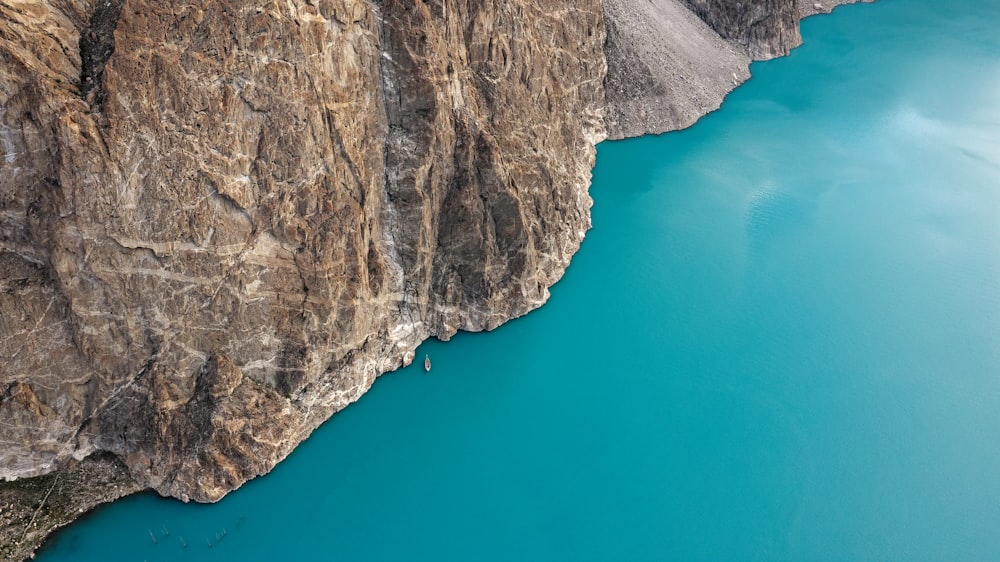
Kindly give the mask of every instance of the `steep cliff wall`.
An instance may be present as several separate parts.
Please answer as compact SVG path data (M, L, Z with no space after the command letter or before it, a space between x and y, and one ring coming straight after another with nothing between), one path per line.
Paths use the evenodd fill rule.
M274 2L254 6L227 0L190 4L136 0L98 2L0 3L0 135L5 153L0 165L0 310L1 476L7 479L78 470L78 461L99 450L123 460L105 470L167 495L210 502L269 469L326 418L360 396L378 375L412 360L414 347L428 337L492 328L543 303L589 227L588 184L597 142L603 137L604 32L599 2L354 1Z
M590 226L588 183L597 144L608 132L617 137L684 127L718 105L726 92L744 79L750 57L782 52L797 43L797 16L786 26L787 2L752 1L754 17L740 17L742 2L663 0L502 0L302 0L248 4L234 0L182 3L142 0L0 0L0 381L0 478L17 480L0 488L0 557L22 558L53 528L94 504L144 487L187 500L212 501L271 468L325 419L360 396L378 375L412 361L414 348L427 337L448 338L458 330L489 330L542 304Z
M9 302L6 323L3 416L32 431L0 452L5 478L45 473L65 457L104 449L123 457L136 478L171 496L211 500L272 466L317 424L361 394L377 375L408 361L414 347L428 336L492 328L541 304L589 227L587 189L595 142L602 138L603 31L599 4L499 3L487 9L474 2L368 2L278 3L256 8L225 0L181 6L135 0L83 19L87 6L57 19L55 5L39 24L63 23L58 65L35 60L8 42L4 95L5 134L13 136L4 167L4 276ZM553 48L589 39L573 52ZM38 432L53 445L41 449Z

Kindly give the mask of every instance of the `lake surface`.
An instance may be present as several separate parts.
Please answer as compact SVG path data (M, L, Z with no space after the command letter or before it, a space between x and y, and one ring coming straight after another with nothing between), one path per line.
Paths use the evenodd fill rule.
M600 145L593 189L594 228L546 307L489 334L461 334L449 343L430 342L417 351L435 360L432 375L415 365L380 379L364 399L336 416L271 473L214 505L188 505L143 494L103 508L62 532L39 556L40 560L939 560L1000 560L1000 31L1000 1L881 0L875 5L849 6L803 24L806 45L784 59L753 65L753 79L730 96L724 108L685 132Z

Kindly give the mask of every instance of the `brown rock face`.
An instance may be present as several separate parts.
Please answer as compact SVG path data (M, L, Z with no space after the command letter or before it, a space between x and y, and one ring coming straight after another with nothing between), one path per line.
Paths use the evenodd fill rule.
M600 4L554 2L369 2L349 0L248 5L224 0L189 5L129 0L120 2L4 4L0 27L24 40L0 43L4 145L2 230L4 395L0 420L10 422L15 445L0 451L0 475L11 479L48 472L68 458L108 450L124 460L136 481L182 499L212 500L269 469L322 421L363 393L377 375L411 361L414 347L428 336L448 337L459 329L488 330L543 303L589 226L587 186L596 142L603 137L603 30Z
M507 2L487 6L479 2L418 3L386 0L383 33L386 48L383 74L389 135L386 147L387 191L386 219L394 251L393 262L415 314L438 336L446 339L458 329L488 330L543 303L589 226L590 200L586 192L594 156L593 144L603 137L603 26L598 2ZM573 44L573 50L556 47Z

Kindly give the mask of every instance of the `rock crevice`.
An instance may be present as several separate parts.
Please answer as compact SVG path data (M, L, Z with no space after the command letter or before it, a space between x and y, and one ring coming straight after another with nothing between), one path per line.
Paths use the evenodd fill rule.
M92 91L94 95L91 105L99 109L103 101L101 90L105 65L114 51L115 43L114 34L125 0L97 0L92 11L87 27L80 32L79 45L81 64L79 86L81 96L86 100Z

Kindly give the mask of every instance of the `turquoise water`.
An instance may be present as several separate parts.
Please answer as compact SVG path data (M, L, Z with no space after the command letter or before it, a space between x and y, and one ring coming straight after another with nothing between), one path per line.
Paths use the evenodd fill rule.
M724 108L685 132L600 145L593 189L595 227L547 306L490 334L461 334L448 344L432 342L420 348L435 360L431 376L415 366L381 378L367 396L325 425L272 473L213 506L188 505L143 494L101 509L64 531L38 558L44 560L975 560L1000 559L1000 32L1000 1L882 0L804 22L805 46L784 59L753 65L754 79L731 95Z

